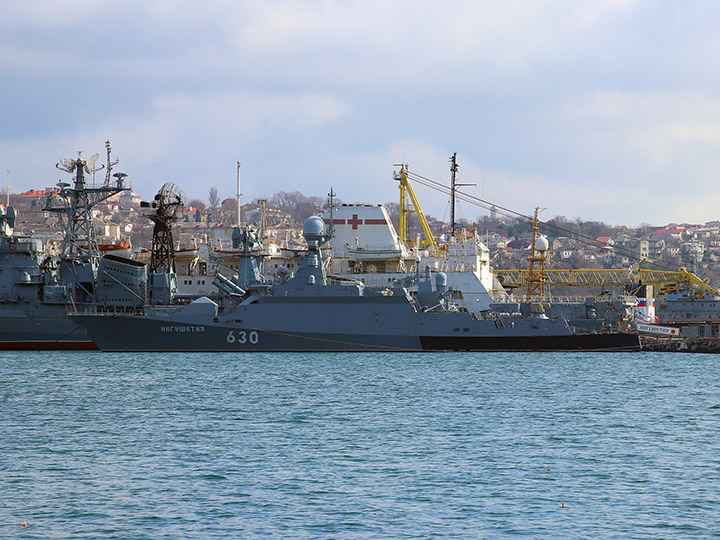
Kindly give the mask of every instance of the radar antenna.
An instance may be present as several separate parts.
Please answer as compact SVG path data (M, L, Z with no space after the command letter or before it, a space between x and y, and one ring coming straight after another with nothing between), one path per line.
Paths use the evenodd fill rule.
M105 165L100 165L99 167L95 167L96 162L99 156L99 153L94 153L85 163L84 167L87 174L92 174L100 170L104 169Z
M96 162L99 156L99 153L95 153L85 162L84 169L86 174L92 174L93 181L92 182L93 187L95 187L95 173L105 168L105 165L101 165L96 168Z
M178 213L184 205L185 196L180 188L171 182L167 182L161 188L152 202L142 202L141 206L155 210L147 215L154 223L150 267L150 273L161 272L175 272L174 251L174 245L172 233L172 224L179 219Z
M71 158L61 158L59 163L56 164L56 168L63 170L69 173L73 173L76 167L76 163L75 159Z

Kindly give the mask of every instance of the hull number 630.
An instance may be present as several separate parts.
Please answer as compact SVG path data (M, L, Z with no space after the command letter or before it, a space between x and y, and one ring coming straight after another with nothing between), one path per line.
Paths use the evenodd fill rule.
M232 330L227 333L226 340L229 343L235 343L244 344L248 343L253 344L257 344L259 340L259 334L255 331L245 332L247 331L232 331Z

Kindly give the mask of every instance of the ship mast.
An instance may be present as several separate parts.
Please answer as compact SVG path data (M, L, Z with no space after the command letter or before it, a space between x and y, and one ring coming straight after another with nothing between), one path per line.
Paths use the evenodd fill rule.
M534 213L534 217L532 223L532 229L531 254L528 258L529 264L528 289L528 297L538 296L542 297L545 293L545 283L547 279L545 273L544 265L546 260L546 255L548 247L547 239L542 236L538 236L539 231L538 218L539 212L544 209L536 207Z
M49 198L43 210L57 214L63 234L62 258L69 258L75 257L89 260L95 263L99 256L98 244L92 217L92 208L100 202L125 189L124 183L125 173L117 173L113 175L116 179L116 185L112 186L108 182L102 187L87 187L85 173L93 173L105 167L95 168L94 164L97 154L93 155L88 161L83 159L79 151L77 159L63 158L56 167L67 172L75 174L73 187L68 183L58 182L59 191ZM117 162L110 161L110 142L106 140L106 145L108 157L107 174L108 179L112 168Z
M456 180L456 174L458 170L458 166L456 160L456 153L455 151L450 159L451 165L450 169L451 173L451 212L450 216L451 226L451 233L454 237L455 233L455 202Z
M236 195L237 199L237 227L240 228L241 226L241 191L240 174L241 162L237 160L237 191Z
M180 189L174 184L166 182L155 196L151 203L141 203L141 206L154 209L146 216L154 223L153 232L150 265L149 269L150 273L175 273L175 249L172 231L173 223L178 220L178 213L184 204L184 197Z
M450 166L451 176L451 213L450 217L451 233L453 237L456 231L455 212L455 206L457 187L470 186L477 186L473 183L461 184L456 183L456 174L459 168L456 160L457 152L454 152L450 159L451 167Z
M268 236L268 227L266 209L267 199L260 199L261 209L260 229L261 227L260 237L264 247L267 245Z

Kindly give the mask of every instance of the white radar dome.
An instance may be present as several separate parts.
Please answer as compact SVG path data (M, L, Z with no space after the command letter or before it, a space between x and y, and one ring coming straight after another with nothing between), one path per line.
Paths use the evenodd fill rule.
M320 241L323 239L325 231L325 224L321 217L313 216L306 219L303 226L303 235L308 242L312 240L316 241Z
M535 249L539 251L547 251L549 248L549 243L546 237L544 236L539 236L536 241L535 245Z

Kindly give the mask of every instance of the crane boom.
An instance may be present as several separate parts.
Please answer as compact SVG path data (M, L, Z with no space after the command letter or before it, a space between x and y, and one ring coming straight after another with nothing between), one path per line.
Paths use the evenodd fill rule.
M677 284L714 294L718 292L705 281L694 274L684 269L677 271L664 271L648 269L629 270L625 269L545 269L545 286L621 286L633 284L654 285ZM530 270L511 270L495 269L494 273L506 287L510 288L527 286L530 281Z
M400 196L399 215L399 228L398 235L407 243L409 243L407 237L407 213L415 212L420 223L425 236L427 245L431 246L433 253L437 254L438 250L438 246L433 234L421 208L419 202L409 181L408 177L407 166L401 166L401 170L399 174L395 174L395 178L399 181ZM408 201L408 196L412 204L412 209L409 208Z

